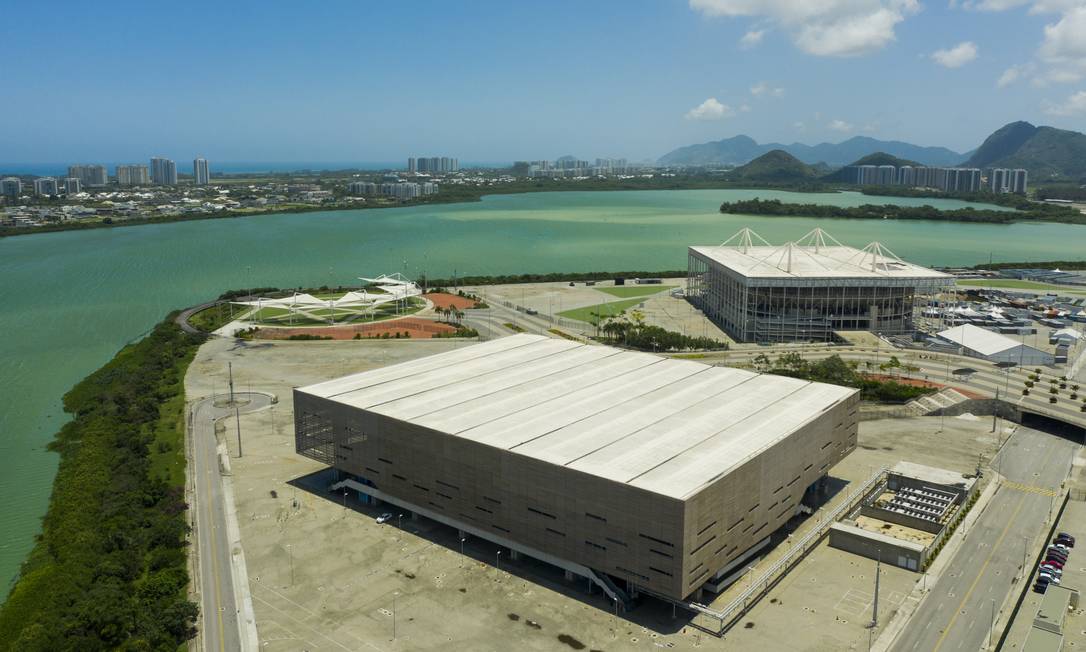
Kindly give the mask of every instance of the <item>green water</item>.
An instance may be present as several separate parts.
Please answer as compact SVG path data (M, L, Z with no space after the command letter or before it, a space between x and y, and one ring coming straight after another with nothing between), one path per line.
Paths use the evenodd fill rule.
M1081 258L1086 250L1086 227L1055 224L979 224L721 216L716 210L721 202L757 197L855 206L872 200L859 194L800 194L766 191L700 190L532 194L490 197L479 203L378 210L277 215L0 238L0 524L0 587L6 587L31 546L47 501L57 459L44 448L64 419L59 400L68 388L109 359L123 344L143 334L171 309L195 304L234 287L352 284L358 276L395 272L435 276L560 271L685 269L687 244L719 244L743 226L750 226L773 244L797 238L820 225L845 244L861 246L878 239L900 256L920 263L966 265L989 260L1048 260ZM967 204L948 200L885 198L885 203L959 208Z

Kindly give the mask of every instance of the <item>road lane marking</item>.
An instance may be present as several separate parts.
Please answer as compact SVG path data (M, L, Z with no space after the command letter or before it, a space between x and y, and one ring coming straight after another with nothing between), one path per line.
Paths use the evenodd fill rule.
M1001 542L1009 531L1025 502L1025 495L1021 495L1018 505L1012 514L998 538L991 548L975 579L955 610L953 616L935 645L932 652L937 652L940 648L964 609L965 605L983 576Z

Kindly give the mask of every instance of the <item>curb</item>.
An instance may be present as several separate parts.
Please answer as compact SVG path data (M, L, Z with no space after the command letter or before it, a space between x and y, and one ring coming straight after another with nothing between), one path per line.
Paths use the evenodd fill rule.
M921 607L931 590L924 591L922 586L926 583L933 587L937 582L975 523L987 508L1002 483L1002 476L993 473L992 481L987 485L968 514L952 535L925 576L918 580L895 617L882 632L871 648L871 652L884 652L890 649L910 622L913 615ZM905 608L904 603L912 604L912 609Z

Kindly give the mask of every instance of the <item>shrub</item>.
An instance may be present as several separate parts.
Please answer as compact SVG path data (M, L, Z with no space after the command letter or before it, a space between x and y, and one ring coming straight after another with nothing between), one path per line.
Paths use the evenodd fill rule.
M1057 403L1058 400L1057 397L1053 396L1049 398L1049 402L1053 404Z

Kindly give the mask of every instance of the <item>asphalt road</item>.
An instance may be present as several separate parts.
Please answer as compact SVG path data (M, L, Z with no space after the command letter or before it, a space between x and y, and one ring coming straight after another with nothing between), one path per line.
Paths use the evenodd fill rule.
M200 400L192 405L190 411L190 427L194 498L192 508L195 518L196 545L201 617L200 631L204 650L224 652L242 650L238 600L235 594L230 545L227 534L225 506L216 448L218 443L214 431L215 422L225 417L235 417L235 407L226 405L227 399L224 395ZM273 397L258 393L236 393L235 398L241 413L256 411L272 404ZM226 424L226 433L231 434L236 432L232 420Z
M1008 595L1017 584L1014 580L1024 561L1028 564L1036 552L1028 544L1042 529L1052 507L1056 490L1067 475L1076 445L1067 440L1021 426L1003 448L992 466L997 466L1008 481L1002 484L957 551L946 571L934 586L892 648L896 652L930 652L986 649L993 614L997 617Z

